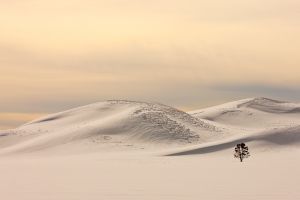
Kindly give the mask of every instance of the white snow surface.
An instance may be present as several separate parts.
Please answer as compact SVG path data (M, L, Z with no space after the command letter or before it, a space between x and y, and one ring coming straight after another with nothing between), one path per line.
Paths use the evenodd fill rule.
M250 98L187 113L171 107L157 103L151 103L121 100L111 100L97 103L46 116L28 123L16 129L3 131L0 132L0 154L38 152L49 151L74 154L79 153L101 151L116 151L146 150L166 150L192 148L196 148L209 145L213 143L221 144L231 142L228 148L236 141L243 141L259 143L269 143L264 145L281 147L298 145L299 141L300 111L300 104L284 102L265 98Z
M5 147L2 152L28 152L46 150L52 148L64 146L66 150L71 146L80 146L95 148L109 145L118 146L132 146L137 145L141 146L166 145L181 145L194 143L202 143L215 137L219 137L220 130L213 125L174 108L160 104L120 100L112 100L93 104L54 114L30 122L16 129L1 132L2 138L2 143L0 140L0 146Z
M1 175L0 190L2 199L18 200L16 199L41 200L63 199L67 200L100 199L115 200L119 199L132 200L136 199L189 200L204 199L208 200L223 199L233 200L237 199L292 200L300 199L300 169L300 104L280 101L264 98L251 98L190 112L184 112L162 104L120 100L105 101L46 116L28 123L16 129L0 131L0 167ZM251 156L242 163L233 157L234 145L244 141L249 147Z

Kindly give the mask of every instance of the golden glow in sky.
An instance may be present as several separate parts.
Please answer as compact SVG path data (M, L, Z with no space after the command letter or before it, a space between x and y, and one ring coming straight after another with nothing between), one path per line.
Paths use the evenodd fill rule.
M63 109L96 101L116 98L158 101L185 109L190 109L229 100L252 96L268 96L286 99L300 100L300 94L296 95L300 81L299 77L300 71L300 0L245 0L214 0L210 1L194 0L154 0L150 1L140 0L59 0L10 0L12 1L0 0L0 86L1 98L0 113L41 113L59 111Z

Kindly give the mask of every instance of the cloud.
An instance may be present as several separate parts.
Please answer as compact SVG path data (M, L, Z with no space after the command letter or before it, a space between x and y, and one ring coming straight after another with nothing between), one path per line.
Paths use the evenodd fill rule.
M53 112L97 101L115 98L157 101L187 109L197 108L249 96L269 96L297 99L296 91L292 89L299 85L300 63L299 51L300 51L298 2L291 0L284 1L272 0L261 1L257 0L244 2L236 0L225 1L221 0L205 1L192 0L187 2L178 0L130 1L117 0L109 1L54 1L30 1L0 1L0 87L1 99L0 110L4 112ZM240 88L233 88L237 85L244 86Z

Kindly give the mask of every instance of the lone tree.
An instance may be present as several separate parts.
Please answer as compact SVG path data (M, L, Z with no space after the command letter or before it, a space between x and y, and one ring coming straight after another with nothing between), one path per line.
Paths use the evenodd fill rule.
M241 144L237 144L235 148L235 152L234 156L235 158L239 158L242 163L244 158L248 158L250 155L250 154L248 150L248 147L244 144L246 143L239 143Z

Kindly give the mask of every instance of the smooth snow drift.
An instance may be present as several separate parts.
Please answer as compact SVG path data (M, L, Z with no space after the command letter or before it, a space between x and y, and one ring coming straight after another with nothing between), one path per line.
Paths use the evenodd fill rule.
M1 147L8 147L5 151L32 151L46 149L63 145L77 144L94 146L104 144L125 144L131 146L135 144L147 144L156 145L171 144L175 145L204 142L211 136L218 136L218 128L186 113L170 107L160 104L149 103L129 101L107 101L86 106L55 114L30 122L14 130L1 132L1 139L0 143Z
M1 199L18 200L51 200L55 199L72 200L96 200L100 199L111 200L196 200L200 199L211 200L237 200L241 199L250 200L291 200L300 199L299 180L300 148L300 105L263 98L251 98L187 113L162 104L128 101L106 101L47 116L28 123L16 129L0 132L0 164L1 180L0 185ZM236 143L246 142L251 156L242 163L232 155Z
M189 112L193 116L197 117L200 119L204 119L222 124L229 126L233 126L245 128L250 128L264 130L267 128L271 128L290 127L300 124L300 104L291 103L285 102L264 98L250 98L252 99L247 99L229 103L205 109Z
M16 129L0 132L0 154L23 152L31 152L56 149L60 151L73 153L95 151L102 149L111 150L124 150L151 149L172 151L171 155L175 155L213 152L230 148L234 143L242 141L255 143L252 145L263 144L269 146L275 146L282 147L290 145L297 146L300 140L299 136L300 128L300 104L290 103L263 98L252 98L229 103L218 106L187 113L162 104L120 100L112 100L89 105L44 117L28 123ZM176 148L178 152L173 152L171 148Z

